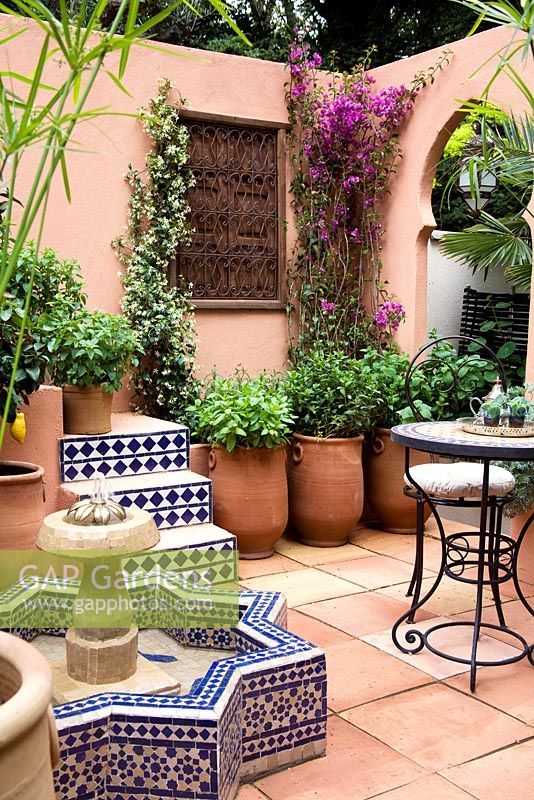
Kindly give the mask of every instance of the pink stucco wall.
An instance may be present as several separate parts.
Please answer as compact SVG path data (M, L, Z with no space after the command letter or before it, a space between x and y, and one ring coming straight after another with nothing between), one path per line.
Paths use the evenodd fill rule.
M66 202L59 175L50 200L43 240L63 256L76 257L81 263L91 306L118 312L121 293L119 264L109 242L125 228L129 190L122 177L130 164L142 168L149 143L135 118L113 116L80 126L75 137L86 152L69 154L68 160L73 203ZM169 77L186 100L189 110L277 123L288 123L284 95L285 65L239 57L162 45L163 53L137 48L132 50L124 82L133 97L126 97L105 74L96 83L88 107L112 106L115 112L134 113L155 95L159 78ZM241 363L253 373L265 368L283 368L286 355L286 323L284 311L206 310L197 311L198 362L207 373L215 366L224 373ZM40 34L33 24L0 16L9 29L23 25L29 29L20 37L0 49L0 68L30 74L35 65ZM22 180L17 192L23 201L26 182ZM52 83L57 66L50 64L48 77ZM25 175L29 181L33 160L29 158ZM288 232L288 250L292 244L292 228Z
M461 101L480 96L496 64L494 55L510 35L508 30L496 29L450 45L450 58L432 84L421 91L414 111L401 129L400 142L404 155L391 186L391 195L385 199L384 277L407 308L409 318L398 334L401 345L413 353L426 336L426 279L427 241L434 224L430 201L432 177L444 145L459 119L458 110ZM122 177L130 163L141 168L149 143L134 118L112 116L79 128L77 138L87 152L69 154L69 165L74 203L67 203L59 179L50 201L44 240L64 255L79 258L86 280L90 305L117 312L121 294L119 265L109 243L125 226L128 189ZM133 49L124 81L133 97L127 97L103 74L96 84L89 106L113 106L114 111L133 113L154 95L159 77L169 77L187 102L189 110L282 123L288 122L283 89L287 76L284 65L240 57L162 45L164 52ZM241 363L253 373L263 368L283 368L286 352L286 325L284 311L197 310L198 362L205 374L215 366L224 373ZM40 37L33 25L7 18L8 27L27 26L27 33L0 49L0 65L27 74L32 70ZM410 82L414 74L434 64L442 50L438 49L373 70L378 86ZM524 100L505 77L494 84L491 98L517 112ZM294 233L289 225L287 251L291 249ZM524 76L529 84L534 82L532 71ZM49 65L51 81L57 65ZM26 174L31 176L31 157ZM18 193L24 196L23 182ZM488 61L476 75L471 75Z
M386 233L383 254L384 271L383 276L407 308L407 320L398 333L399 343L410 352L415 353L426 337L427 243L435 224L431 206L431 191L434 174L445 144L461 119L458 111L463 101L473 100L481 96L498 63L497 53L509 40L511 33L508 29L499 28L447 45L451 53L449 61L437 75L434 84L428 85L420 92L411 116L402 126L399 141L404 154L391 185L391 193L384 203ZM410 82L415 73L432 65L445 48L440 48L373 70L378 87ZM503 76L491 87L490 100L517 113L525 107L525 99L508 78ZM517 64L528 86L534 85L534 66L530 58L528 71Z

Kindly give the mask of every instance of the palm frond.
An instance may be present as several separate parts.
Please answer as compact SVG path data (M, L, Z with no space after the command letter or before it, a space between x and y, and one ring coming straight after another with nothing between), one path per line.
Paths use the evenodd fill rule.
M504 268L511 284L525 291L529 291L532 268L532 247L530 229L525 219L520 216L498 219L485 212L481 212L479 222L463 231L455 233L445 233L440 241L440 249L443 254L470 268L474 272L483 272L486 278L488 271L497 268Z

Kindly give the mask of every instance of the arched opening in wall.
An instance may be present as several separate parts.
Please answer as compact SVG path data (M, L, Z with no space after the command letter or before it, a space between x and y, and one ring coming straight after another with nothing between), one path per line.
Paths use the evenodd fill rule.
M444 128L433 164L428 164L434 175L428 185L436 228L429 237L427 255L427 326L442 335L470 334L479 337L499 352L510 368L510 378L524 380L528 338L529 301L527 275L531 274L532 256L531 232L524 215L532 192L503 180L497 182L495 190L490 193L483 208L473 210L456 184L450 186L450 178L458 169L459 163L480 147L480 112L475 111L465 115L457 113ZM506 133L501 117L496 113L486 117L486 124L482 127L490 146Z

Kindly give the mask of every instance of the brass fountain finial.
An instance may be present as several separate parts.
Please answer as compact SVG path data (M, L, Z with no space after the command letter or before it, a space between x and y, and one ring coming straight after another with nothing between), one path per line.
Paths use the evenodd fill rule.
M127 514L126 509L118 503L110 499L110 494L104 477L96 477L91 497L80 500L72 505L66 513L65 520L69 523L82 526L97 525L109 525L124 521Z

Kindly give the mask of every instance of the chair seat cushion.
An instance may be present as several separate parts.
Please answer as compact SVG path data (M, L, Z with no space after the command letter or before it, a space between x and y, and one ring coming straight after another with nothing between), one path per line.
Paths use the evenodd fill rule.
M427 494L446 498L473 497L477 498L482 496L483 465L469 462L441 463L435 463L416 465L410 469L410 474L413 479ZM509 471L501 467L490 466L489 477L489 495L502 496L513 490L515 486L515 478ZM411 483L405 474L405 481L409 486Z

